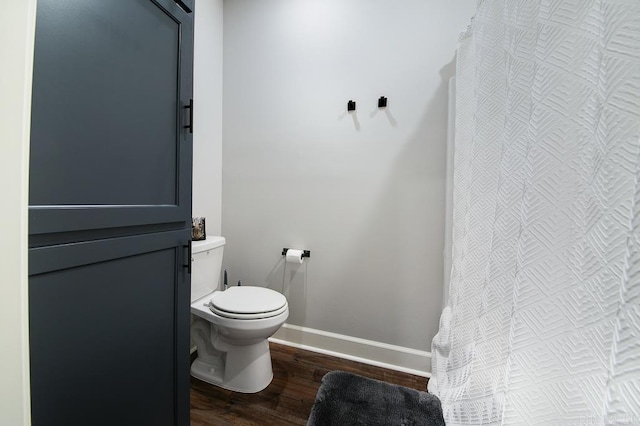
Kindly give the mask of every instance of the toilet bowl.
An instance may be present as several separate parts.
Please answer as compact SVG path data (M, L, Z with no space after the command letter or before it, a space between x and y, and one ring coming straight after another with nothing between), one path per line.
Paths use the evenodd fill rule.
M191 337L197 348L197 357L191 367L191 375L203 381L233 391L247 393L259 392L268 386L273 377L268 340L284 323L289 313L287 301L283 295L273 290L261 287L247 286L231 287L223 291L218 290L223 248L225 241L223 237L208 237L204 242L193 242L192 302L191 309L193 316L191 328Z

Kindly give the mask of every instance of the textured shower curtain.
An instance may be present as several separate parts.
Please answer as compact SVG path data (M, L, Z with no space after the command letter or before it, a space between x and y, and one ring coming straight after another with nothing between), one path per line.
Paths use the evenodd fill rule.
M640 0L486 0L480 4L472 26L461 37L458 50L454 184L453 251L450 298L432 345L433 377L428 387L441 398L447 425L518 424L640 424Z

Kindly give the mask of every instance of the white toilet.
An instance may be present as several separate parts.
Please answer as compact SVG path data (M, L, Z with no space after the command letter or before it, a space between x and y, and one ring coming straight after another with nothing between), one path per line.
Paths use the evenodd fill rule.
M267 339L275 333L287 319L289 312L286 298L281 294L268 288L249 286L233 286L223 291L219 290L223 253L225 237L208 236L206 240L192 242L192 267L191 312L194 316L191 328L191 337L197 347L197 358L191 366L191 375L206 382L229 390L246 393L259 392L268 386L273 377L270 353Z

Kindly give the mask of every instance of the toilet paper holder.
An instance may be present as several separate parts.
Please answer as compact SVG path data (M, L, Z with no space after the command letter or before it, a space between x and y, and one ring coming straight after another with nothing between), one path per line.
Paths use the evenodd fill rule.
M302 258L310 258L310 251L308 250L303 250ZM284 248L283 247L282 254L284 257L289 249L289 248Z

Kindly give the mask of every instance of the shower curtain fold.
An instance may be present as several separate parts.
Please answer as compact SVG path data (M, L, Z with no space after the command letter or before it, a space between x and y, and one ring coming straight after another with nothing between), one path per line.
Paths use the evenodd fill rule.
M640 188L640 2L625 0L486 0L480 4L470 29L460 38L457 57L452 250L452 263L449 301L432 344L433 363L430 390L440 396L447 424L640 424Z

